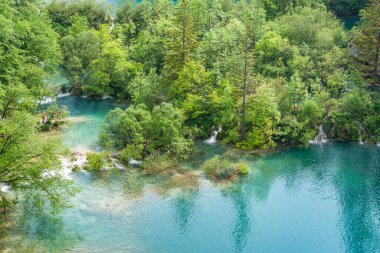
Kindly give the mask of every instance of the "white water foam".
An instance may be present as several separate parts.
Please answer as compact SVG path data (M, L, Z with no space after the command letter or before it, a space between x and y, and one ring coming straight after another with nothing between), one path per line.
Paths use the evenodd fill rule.
M54 99L50 97L43 97L43 98L40 102L41 105L48 104L50 104L54 102Z
M327 142L326 136L324 132L323 127L321 124L318 128L318 134L315 138L314 140L309 140L308 143L311 144L323 144Z
M58 94L57 98L61 98L71 96L71 93L62 93Z
M112 157L110 158L112 163L113 167L120 170L124 170L126 169L125 166L117 162L118 161L114 158Z
M1 185L0 183L0 191L4 193L11 191L10 190L10 186L7 185L2 183Z
M130 164L134 166L140 166L142 163L142 161L137 160L133 159L129 159L128 162Z
M49 177L59 175L66 179L72 180L72 173L74 168L79 168L79 170L82 170L87 160L86 155L84 154L75 154L75 159L71 160L71 158L67 157L61 157L60 159L62 167L59 169L57 169L49 171L45 171L43 174L44 177Z
M222 131L222 126L221 128L220 126L218 130L214 130L210 138L204 141L204 143L208 144L212 144L211 145L216 143L217 142L217 138L218 134Z

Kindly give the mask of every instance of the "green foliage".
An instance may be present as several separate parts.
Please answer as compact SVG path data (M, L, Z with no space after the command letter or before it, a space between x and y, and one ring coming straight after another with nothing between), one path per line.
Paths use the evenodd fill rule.
M90 153L87 154L87 159L84 169L89 170L98 170L102 169L106 165L105 158L104 154Z
M53 26L58 33L64 34L68 31L73 24L77 18L85 19L88 24L93 28L98 28L102 24L110 22L110 20L107 9L108 9L106 2L87 0L72 1L58 0L54 0L49 3L46 8L50 17L53 22Z
M378 93L376 81L377 61L377 1L371 1L371 6L363 10L360 26L353 32L352 47L348 42L349 34L330 10L340 13L355 13L366 1L360 0L349 2L322 0L299 0L293 1L263 0L248 2L226 0L184 0L173 4L164 0L137 3L125 2L117 7L115 23L110 25L106 7L101 4L87 1L71 2L55 1L46 7L56 29L60 34L65 68L69 75L72 92L97 97L111 96L130 101L134 105L127 117L108 124L114 129L123 127L128 130L128 134L112 130L118 137L103 137L104 145L118 149L125 162L130 158L141 159L158 149L171 150L172 156L175 141L164 134L161 139L156 123L174 130L178 127L155 119L154 112L162 103L171 103L182 115L183 128L190 127L199 139L209 136L213 128L223 126L219 138L225 143L231 143L242 149L271 148L287 145L304 145L315 136L320 124L324 125L330 138L334 137L356 141L358 128L364 129L369 140L377 138ZM370 99L373 116L360 117L349 109L347 98L361 88L361 98ZM193 137L187 129L179 146ZM159 141L170 148L163 149L158 145ZM179 135L174 131L173 139L177 139ZM355 64L351 63L350 54L355 60ZM369 83L370 92L364 82ZM30 104L25 101L25 108Z
M281 35L273 31L269 31L258 41L256 45L258 61L257 59L257 68L259 72L263 75L272 77L281 76L288 76L289 69L288 62L293 56L295 50L293 48L290 44L287 38L282 37Z
M142 167L145 173L149 174L166 173L174 172L180 169L180 166L177 160L171 156L167 155L169 154L160 155L156 153L153 153L146 158L142 164Z
M148 108L152 108L156 105L158 105L168 100L168 93L163 84L161 77L156 74L154 68L147 74L140 72L136 76L128 87L129 92L132 98L132 102L137 105L140 104L145 104Z
M339 16L345 16L358 15L360 9L364 7L369 0L352 0L348 1L344 0L297 0L293 1L273 0L260 0L264 7L266 11L269 18L273 18L284 13L291 12L298 8L303 7L315 7L324 4L328 9L332 11Z
M133 103L127 110L115 110L108 115L101 139L102 145L119 151L122 160L143 159L152 154L186 157L191 148L192 138L204 138L210 135L212 129L222 127L219 137L222 141L246 150L304 144L315 135L321 123L329 136L349 140L378 138L379 105L377 67L378 1L371 1L371 6L361 11L362 21L352 35L352 46L348 47L349 34L329 9L342 13L342 1L322 0L318 1L304 0L289 1L265 0L243 2L227 0L184 0L173 4L164 0L120 3L116 11L117 18L111 22L108 7L101 2L84 1L54 1L45 6L47 13L37 14L38 4L18 3L18 10L12 12L13 5L5 3L1 12L2 28L0 53L0 112L6 116L17 110L39 111L35 101L40 101L50 93L44 84L44 71L59 63L61 57L57 34L51 26L59 33L64 67L70 79L70 92L96 97L112 96ZM348 3L346 12L353 13L366 1L359 0ZM350 56L356 61L353 65Z
M362 74L364 78L366 78L367 82L373 86L379 88L380 86L380 21L379 17L380 9L380 2L377 0L369 0L369 6L360 12L361 17L360 24L353 33L353 39L352 41L354 46L351 53L355 61L355 65Z
M169 35L164 44L166 52L165 57L165 62L164 69L166 78L165 79L169 82L174 81L177 77L178 74L184 66L192 57L192 55L195 51L198 45L197 35L197 27L195 18L189 10L188 0L180 0L176 5L174 10L173 17L170 21L171 25L168 33Z
M85 93L94 97L100 97L111 94L121 98L125 97L128 91L126 84L132 79L139 68L138 66L127 61L125 55L126 51L122 44L120 39L113 39L108 33L108 27L102 26L98 33L98 37L102 40L101 47L102 49L99 58L93 60L90 64L88 76L85 80Z
M273 147L276 145L274 141L274 136L276 133L276 126L279 122L280 118L280 114L274 91L270 86L264 84L259 87L254 95L248 97L247 111L247 115L246 120L248 132L246 140L240 143L238 143L238 147L243 149L250 150L254 148L266 148Z
M131 159L139 159L144 158L150 154L156 152L163 154L167 153L173 156L183 158L188 155L192 148L191 132L184 125L184 118L182 112L171 105L163 102L160 106L154 106L150 112L144 104L134 107L130 107L126 110L116 109L108 113L101 137L101 142L103 146L117 149L121 151L124 160Z
M343 139L354 140L370 140L374 141L376 139L376 135L378 135L378 127L379 119L373 99L369 93L354 90L346 94L342 99L338 110L333 114L334 120L336 133L336 137Z
M88 30L80 33L75 36L70 35L63 37L61 41L62 45L62 49L64 57L64 66L68 74L70 80L71 88L71 92L74 94L79 94L82 92L82 88L84 81L84 79L89 71L91 62L99 58L101 53L101 42L95 31Z
M207 176L213 179L218 180L223 180L227 179L230 180L235 178L240 175L245 175L249 173L249 168L247 164L243 162L233 162L230 160L221 156L215 156L207 161L202 165L203 169Z
M58 156L60 152L57 143L52 142L46 143L37 131L37 123L40 118L33 115L38 112L39 104L42 98L49 95L49 91L44 83L45 71L49 71L61 62L61 53L59 45L59 35L52 29L50 20L42 8L40 1L12 1L0 1L0 140L0 183L9 186L12 192L11 196L1 194L1 201L7 208L12 201L12 195L16 195L13 200L17 200L17 196L22 195L26 205L30 207L29 212L49 210L56 212L65 207L69 206L68 198L74 195L78 191L70 181L65 180L51 171L59 167ZM59 121L60 116L54 115L55 119Z
M110 35L108 26L101 24L98 31L87 29L82 31L81 29L70 27L69 34L62 39L62 46L65 59L65 67L68 73L71 82L72 92L76 94L84 93L93 97L101 97L111 95L122 98L126 97L128 92L127 85L132 79L140 68L138 64L134 64L126 60L126 50L122 44L121 40ZM80 33L71 32L72 29Z
M22 194L26 202L31 204L35 211L43 211L46 207L47 201L54 212L58 211L62 208L69 207L68 198L74 195L77 190L73 186L72 182L62 179L59 175L54 176L50 171L59 167L59 163L58 154L61 152L55 142L46 143L37 133L36 126L37 119L28 113L21 111L16 111L7 117L0 120L0 183L8 185L16 194Z
M40 128L45 131L50 130L53 128L56 128L62 125L65 121L69 115L69 112L65 106L61 107L56 104L57 103L52 103L54 104L49 105L46 111L46 122L43 124L41 124Z

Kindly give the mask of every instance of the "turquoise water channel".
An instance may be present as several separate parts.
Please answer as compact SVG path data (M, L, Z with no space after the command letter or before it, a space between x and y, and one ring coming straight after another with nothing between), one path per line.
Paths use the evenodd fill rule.
M231 149L215 145L199 144L199 153L196 158L186 163L186 168L193 173L193 177L179 176L144 176L135 169L106 172L73 174L73 178L82 188L82 192L72 199L73 208L66 210L58 217L47 216L36 219L24 214L10 214L2 220L0 231L0 251L19 252L101 252L168 253L232 253L236 252L323 253L334 252L371 253L380 252L380 148L375 146L329 142L322 146L314 145L307 149L292 149L261 157L240 153ZM93 101L80 98L69 97L60 101L68 106L73 115L89 118L93 122L75 125L65 132L66 144L88 146L95 145L96 135L105 112L116 105L111 100ZM221 154L245 160L249 163L251 171L247 177L231 184L217 184L211 182L200 173L200 163L216 154Z
M90 149L95 150L98 146L98 136L107 113L111 110L117 107L125 108L125 105L117 104L115 100L111 99L101 99L97 100L73 96L58 98L57 103L62 106L66 106L70 113L70 117L73 119L71 123L63 129L63 144L72 149Z

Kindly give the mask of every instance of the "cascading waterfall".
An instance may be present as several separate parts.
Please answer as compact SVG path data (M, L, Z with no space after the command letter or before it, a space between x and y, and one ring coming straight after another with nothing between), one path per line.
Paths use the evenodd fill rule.
M43 97L41 101L40 102L41 105L50 104L54 102L54 99L50 97Z
M64 178L67 179L72 179L71 173L72 173L74 169L77 169L82 170L87 160L87 158L86 154L74 154L74 159L71 157L61 157L60 161L61 161L62 168L50 171L46 171L44 174L45 177L60 175Z
M215 128L213 125L213 132L210 138L206 140L205 141L206 144L215 144L217 142L217 138L218 134L222 131L222 127L220 126L218 130L215 130Z
M130 165L135 166L139 166L143 163L142 162L134 159L129 159L128 162Z
M5 193L10 191L10 186L7 185L3 183L0 183L0 191L4 193Z
M367 136L365 135L367 135L365 130L361 123L359 122L357 122L359 130L358 133L360 137L359 144L366 144L367 142L367 140L363 141L361 137L363 135Z
M318 134L315 138L314 140L310 140L309 143L312 144L322 144L327 142L326 136L324 132L322 124L320 126L319 124L318 130Z
M61 93L57 95L57 98L61 98L66 97L71 95L72 94L68 92L66 93Z
M71 95L71 93L59 93L56 98L54 97L55 98L44 96L39 103L42 105L52 104L52 103L56 101L57 98L61 98L66 97Z

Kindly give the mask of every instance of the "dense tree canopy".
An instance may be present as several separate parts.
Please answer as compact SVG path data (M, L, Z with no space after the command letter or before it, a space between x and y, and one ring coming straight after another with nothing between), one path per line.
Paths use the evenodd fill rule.
M164 103L154 107L151 111L147 110L146 106L142 104L136 107L130 107L126 110L116 109L110 112L107 116L103 132L101 136L101 142L104 147L109 147L121 150L121 155L124 160L144 158L153 153L158 152L161 154L169 153L175 157L186 157L191 150L192 143L190 130L185 127L183 123L183 115L181 111L174 108L171 104Z
M305 144L316 135L320 126L326 130L329 138L339 138L347 140L377 140L379 131L377 126L379 109L375 94L362 89L368 83L379 83L373 79L361 79L361 72L365 78L366 69L371 68L373 77L376 70L376 42L377 2L372 0L372 6L362 11L362 23L353 33L353 38L351 43L350 33L344 29L341 23L329 9L341 14L340 6L345 3L334 1L267 1L239 2L214 0L203 2L184 0L171 5L162 0L155 3L144 1L138 4L126 4L119 8L117 21L120 28L115 36L123 39L127 52L126 57L132 65L138 66L137 74L123 83L128 87L126 93L134 104L146 104L150 110L163 102L168 102L184 111L184 124L197 129L197 137L204 138L216 127L222 127L221 140L247 150L258 148L272 148L277 146ZM349 53L355 49L357 59L367 57L365 67L353 65ZM353 1L347 13L354 13L366 2ZM365 99L367 103L365 112L354 106L356 100ZM354 42L354 49L348 46Z
M59 64L61 58L58 34L53 30L50 20L37 1L18 1L0 0L0 7L0 95L0 184L10 187L18 196L21 192L22 198L30 205L30 209L43 210L48 202L55 212L68 204L67 197L74 194L75 190L71 187L71 183L50 171L59 167L58 156L60 149L58 145L53 143L46 143L37 133L37 127L38 117L35 116L42 98L48 94L48 90L44 81L45 71L51 69ZM0 204L5 208L10 203L6 192L0 191Z
M372 0L370 6L369 6L361 11L361 20L359 26L355 30L353 34L353 50L352 54L355 61L356 68L362 72L363 76L367 79L370 84L379 88L380 80L380 20L379 16L380 10L380 1L376 0Z

